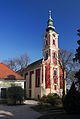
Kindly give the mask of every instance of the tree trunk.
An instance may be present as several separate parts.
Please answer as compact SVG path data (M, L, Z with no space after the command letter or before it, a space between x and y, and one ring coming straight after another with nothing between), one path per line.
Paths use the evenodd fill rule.
M63 98L65 95L65 81L64 70L63 71Z

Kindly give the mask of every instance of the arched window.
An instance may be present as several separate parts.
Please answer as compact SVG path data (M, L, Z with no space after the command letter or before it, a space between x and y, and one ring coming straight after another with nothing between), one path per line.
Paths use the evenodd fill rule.
M52 35L55 37L55 34Z
M56 53L54 51L53 53L53 58L57 57L56 56Z
M55 39L53 39L53 43L55 46Z
M58 75L57 74L56 70L54 70L54 76Z
M48 58L48 52L46 52L45 55L45 60L49 59Z

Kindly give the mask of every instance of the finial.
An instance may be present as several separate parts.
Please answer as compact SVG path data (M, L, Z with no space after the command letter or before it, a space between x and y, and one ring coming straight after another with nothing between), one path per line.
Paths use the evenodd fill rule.
M51 10L49 10L49 18L51 18Z
M51 10L49 10L49 19L48 19L46 31L52 30L53 32L55 29L55 27L53 25L53 19L51 17Z

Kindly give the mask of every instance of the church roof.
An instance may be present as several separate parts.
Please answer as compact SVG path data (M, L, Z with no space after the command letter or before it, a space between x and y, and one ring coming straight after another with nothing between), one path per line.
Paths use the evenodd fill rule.
M5 64L1 63L0 64L0 79L11 79L24 80L24 78L15 72L7 66Z
M35 68L41 65L42 64L42 60L44 59L39 59L41 60L38 60L28 65L25 69L26 70L30 70Z
M23 72L24 72L35 69L35 68L39 67L42 63L42 60L44 59L40 59L28 65L17 71L17 73L23 76Z

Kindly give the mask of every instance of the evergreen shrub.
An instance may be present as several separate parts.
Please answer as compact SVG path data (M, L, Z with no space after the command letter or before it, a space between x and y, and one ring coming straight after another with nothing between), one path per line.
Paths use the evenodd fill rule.
M64 108L67 113L80 113L80 94L77 90L76 92L75 84L73 82L72 85L69 91L65 97L64 96L63 104Z
M15 104L19 101L20 105L23 100L24 95L24 91L21 86L12 85L12 86L8 88L7 92L8 96L8 102L12 102L10 103Z
M46 96L44 96L39 100L46 103L49 103L53 106L57 106L63 103L62 102L62 101L60 97L56 94L49 94Z

